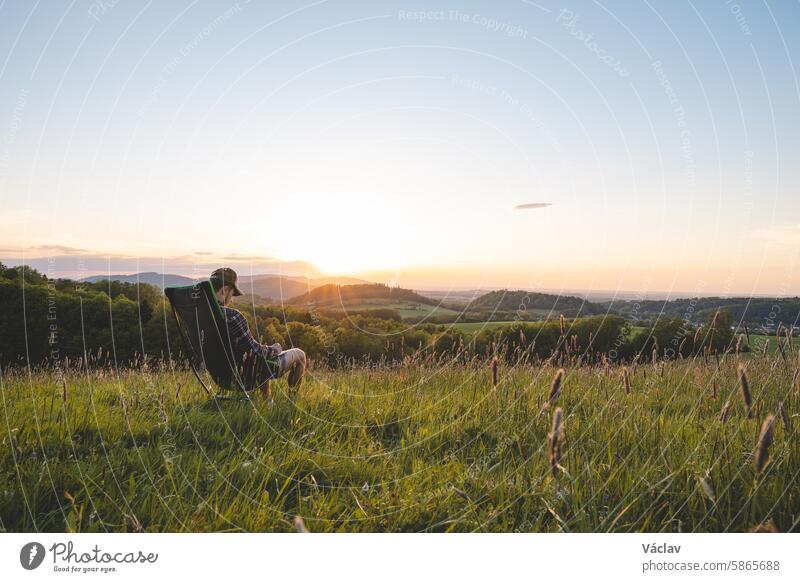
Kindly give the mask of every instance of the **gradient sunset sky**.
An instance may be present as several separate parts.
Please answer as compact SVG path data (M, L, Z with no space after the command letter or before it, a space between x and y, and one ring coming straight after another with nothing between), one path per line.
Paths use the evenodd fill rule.
M306 261L325 273L346 273L415 288L483 287L696 292L700 294L797 294L800 281L800 47L798 2L337 2L97 2L1 2L0 16L0 260L8 263L59 256L58 272L74 274L74 260L92 257L163 259L166 272L187 272L193 261L248 261L257 273L261 257ZM542 208L514 209L530 203L550 203Z

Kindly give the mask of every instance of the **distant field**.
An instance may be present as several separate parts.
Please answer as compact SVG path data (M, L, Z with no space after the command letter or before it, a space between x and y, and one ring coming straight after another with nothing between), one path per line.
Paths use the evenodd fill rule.
M770 354L774 354L778 353L778 345L776 337L773 334L772 336L758 335L752 333L750 334L751 348L755 351L762 352L766 341L769 340L768 350ZM792 340L792 345L795 350L800 349L800 338L794 337ZM746 346L746 338L743 338L743 342Z
M791 378L795 370L776 357L747 358L753 414L749 419L740 396L734 357L717 364L691 360L641 365L630 371L630 394L625 393L618 369L567 366L565 379L552 407L543 410L555 368L499 366L499 384L494 390L486 363L435 366L430 359L397 369L314 371L295 402L286 397L284 382L276 382L274 406L260 399L238 402L209 400L188 372L112 371L67 374L65 383L51 374L4 370L0 380L0 414L2 418L0 532L118 532L293 531L292 517L300 515L311 531L684 532L744 532L765 524L784 532L800 529L800 448L797 438L800 391ZM766 415L776 414L768 460L760 476L754 466L754 446ZM548 439L556 406L564 410L564 435L559 462L550 464Z
M763 352L764 345L767 340L769 340L768 350L770 354L774 354L778 353L777 342L775 336L767 336L750 333L750 346L753 352ZM634 334L639 333L649 333L650 329L646 327L632 327L631 329ZM792 341L793 347L795 349L800 349L800 338L795 337ZM739 334L742 338L742 345L747 346L747 340L745 334Z
M466 323L446 324L447 326L468 333L478 332L487 329L491 330L511 325L512 325L516 322L510 321L500 321L498 322L478 322Z
M387 301L379 299L366 299L364 300L349 302L345 303L344 308L349 311L361 311L375 309L397 309L402 319L446 315L456 316L460 313L454 310L435 305L407 301L395 302ZM335 308L342 309L341 304Z

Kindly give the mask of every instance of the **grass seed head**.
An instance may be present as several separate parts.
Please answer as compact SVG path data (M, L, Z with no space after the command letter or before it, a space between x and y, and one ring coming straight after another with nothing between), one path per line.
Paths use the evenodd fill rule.
M720 413L720 421L724 424L727 420L729 414L730 406L730 400L727 400L723 406Z
M557 371L552 380L549 394L548 398L548 402L552 404L554 403L560 391L565 373L563 369L561 368L557 370Z
M778 407L778 411L785 429L786 433L790 433L791 429L791 421L784 403L785 402L781 402Z
M746 412L748 418L752 416L752 399L748 377L744 365L740 364L738 367L738 374L742 397Z
M773 414L768 414L763 423L758 439L755 451L754 460L757 475L760 475L768 464L769 454L769 448L773 440L774 418Z
M557 477L561 456L561 446L563 438L563 413L561 408L557 408L554 412L552 428L551 432L548 436L549 452L549 460L552 477Z
M295 516L293 519L293 523L298 534L299 533L310 533L306 527L303 520L300 516Z
M712 503L716 503L716 499L714 491L711 486L705 478L698 478L698 481L704 494L705 494Z
M772 519L768 520L768 521L760 523L750 531L753 533L781 533L775 525Z

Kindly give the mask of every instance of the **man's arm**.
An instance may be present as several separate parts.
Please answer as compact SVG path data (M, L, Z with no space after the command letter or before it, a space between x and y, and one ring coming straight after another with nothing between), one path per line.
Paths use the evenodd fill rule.
M236 347L252 353L260 353L266 358L271 359L277 356L278 350L271 346L263 345L256 340L251 333L246 318L237 309L226 308L227 321L230 335L237 343Z

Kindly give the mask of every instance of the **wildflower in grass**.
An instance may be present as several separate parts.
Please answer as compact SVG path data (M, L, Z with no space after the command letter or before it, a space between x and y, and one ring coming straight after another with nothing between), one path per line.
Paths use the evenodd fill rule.
M498 372L499 362L497 356L494 356L491 362L492 382L493 386L497 386L498 382Z
M630 394L631 390L630 376L629 371L627 367L623 367L622 372L623 380L623 384L626 394Z
M62 401L66 403L67 402L68 394L68 390L66 378L63 376L61 377L62 385Z
M763 423L758 439L755 451L754 460L757 475L760 475L768 464L769 454L769 448L773 439L774 415L768 414Z
M744 365L740 364L738 367L738 374L741 391L746 413L749 419L752 415L752 399L749 382Z

